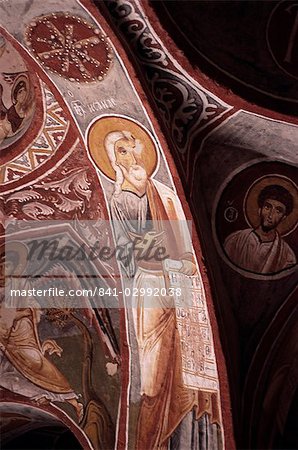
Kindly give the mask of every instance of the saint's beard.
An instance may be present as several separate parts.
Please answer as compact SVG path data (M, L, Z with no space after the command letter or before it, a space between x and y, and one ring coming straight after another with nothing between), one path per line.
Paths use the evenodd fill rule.
M264 225L262 222L261 227L262 231L266 233L267 233L275 229L276 227L276 225Z
M143 166L139 165L132 165L128 170L128 174L124 174L124 179L129 183L139 190L143 190L146 188L148 181L148 176Z
M261 218L261 228L264 233L268 233L276 229L280 222L272 224L265 224L265 219Z

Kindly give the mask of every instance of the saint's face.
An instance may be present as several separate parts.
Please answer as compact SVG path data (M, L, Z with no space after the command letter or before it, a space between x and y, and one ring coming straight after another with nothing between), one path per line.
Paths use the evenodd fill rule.
M135 153L135 145L134 141L132 141L124 139L120 139L120 140L116 142L115 147L116 163L117 163L123 166L128 170L132 167L132 166L137 164L137 161Z
M23 104L25 101L27 96L27 92L25 88L26 87L21 87L18 91L16 97L16 99L19 104Z
M286 208L284 204L276 200L270 199L266 199L260 211L261 225L264 231L269 231L275 229L279 224L286 216Z

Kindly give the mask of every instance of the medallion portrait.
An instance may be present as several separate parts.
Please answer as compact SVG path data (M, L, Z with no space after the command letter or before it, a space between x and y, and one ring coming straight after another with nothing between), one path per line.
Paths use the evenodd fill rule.
M298 190L294 181L295 177L294 169L289 166L283 173L269 173L262 176L257 176L257 171L255 167L246 169L232 180L223 192L219 204L216 217L217 233L224 256L231 265L248 273L264 276L287 273L297 265L297 243L298 197ZM266 171L270 169L270 164L266 163L262 165ZM237 187L232 193L232 186Z

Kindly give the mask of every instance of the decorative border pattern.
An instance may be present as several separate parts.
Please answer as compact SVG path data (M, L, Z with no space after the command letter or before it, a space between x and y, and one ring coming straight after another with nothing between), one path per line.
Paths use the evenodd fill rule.
M155 104L159 111L162 122L171 140L172 147L175 151L185 176L188 176L191 169L191 163L192 143L195 137L208 125L218 119L232 108L224 102L206 90L187 74L183 69L164 47L161 41L151 26L141 6L137 1L121 0L106 0L106 5L113 21L121 34L133 52L135 58L145 74L146 80Z
M43 91L45 115L44 121L44 125L39 135L36 139L23 153L1 167L0 172L0 184L6 184L12 181L15 181L21 178L25 175L35 170L45 163L49 158L55 154L66 135L69 127L69 122L66 118L62 108L56 100L54 96L47 86L43 82Z

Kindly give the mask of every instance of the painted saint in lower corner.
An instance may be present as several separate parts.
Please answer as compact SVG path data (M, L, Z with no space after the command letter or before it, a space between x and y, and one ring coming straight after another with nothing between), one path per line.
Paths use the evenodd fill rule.
M297 257L290 243L286 242L285 237L293 232L297 226L298 210L298 190L294 183L288 178L276 175L269 175L256 180L248 190L244 202L244 213L246 221L251 227L232 232L225 238L223 246L226 254L231 262L238 267L247 271L264 275L276 274L294 267L297 263Z
M93 369L99 377L92 357L96 343L96 334L92 332L95 322L93 309L75 308L64 307L57 296L44 294L38 297L37 292L50 286L54 286L59 276L70 281L70 271L61 265L47 265L46 276L37 277L41 284L36 284L34 278L30 277L31 269L28 269L30 263L28 246L20 241L7 241L5 245L0 246L0 392L5 398L11 394L25 404L29 402L46 408L50 405L60 409L82 429L90 441L94 449L103 450L110 450L114 448L115 433L113 421L99 393L98 385L92 374ZM72 278L74 285L78 286L76 279ZM105 321L102 314L102 330ZM73 376L76 372L78 375L77 380ZM57 357L63 361L59 365ZM97 354L97 363L101 356ZM63 289L70 289L65 284ZM65 345L60 345L62 339ZM117 392L114 387L113 394Z
M78 396L74 391L67 379L51 360L49 356L54 355L61 357L63 350L54 339L47 339L42 342L39 335L38 328L42 312L40 305L33 296L27 296L22 307L18 307L18 297L13 297L12 290L23 290L29 293L32 287L27 279L21 277L26 264L27 252L27 247L17 241L8 252L3 245L0 249L0 287L2 287L0 309L0 387L14 393L28 398L40 404L47 404L51 402L69 403L74 408L79 422L83 417L83 405L78 400Z

